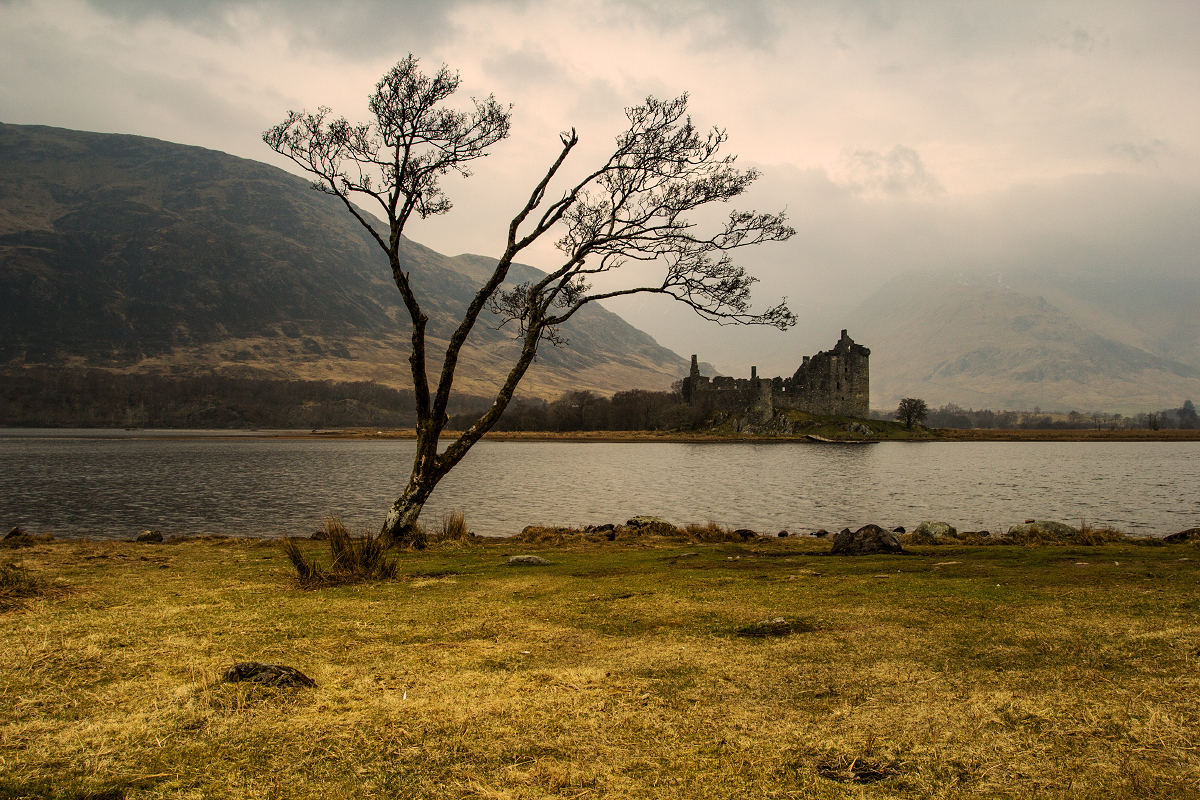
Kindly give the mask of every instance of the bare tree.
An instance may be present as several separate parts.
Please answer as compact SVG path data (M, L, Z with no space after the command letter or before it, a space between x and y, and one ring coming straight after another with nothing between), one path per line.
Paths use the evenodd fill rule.
M796 322L784 301L756 315L749 310L750 287L757 280L731 261L729 250L788 238L794 233L781 214L734 211L717 230L704 234L685 216L698 207L738 197L758 176L757 171L736 169L734 156L720 154L728 135L721 129L700 132L687 115L687 95L663 102L654 98L626 110L629 127L618 136L612 156L551 201L548 187L579 140L574 129L561 134L560 152L509 225L505 248L490 278L479 289L450 338L435 388L431 389L426 372L425 314L398 257L401 232L414 210L422 217L448 212L450 205L437 180L452 170L468 176L466 165L508 134L510 113L489 96L470 112L453 111L439 105L458 87L458 77L444 66L431 78L421 73L411 55L387 73L368 102L375 121L354 126L343 119L328 121L329 108L310 114L294 112L263 135L266 143L316 177L314 188L339 197L386 253L413 326L410 360L417 412L417 451L409 482L388 513L380 535L397 542L409 534L437 483L499 419L543 341L560 344L560 327L587 303L635 293L661 293L685 303L703 317L725 324L766 324L785 329ZM438 449L460 350L485 309L511 324L522 348L490 407L441 454ZM504 283L516 256L553 229L560 232L555 245L563 255L561 265L537 281L514 286ZM635 261L660 265L661 281L593 292L589 280ZM388 227L382 231L352 203L359 196L382 211Z
M913 423L920 423L926 419L928 412L927 404L924 400L916 398L904 398L901 401L895 413L895 419L904 422L906 429L911 430Z

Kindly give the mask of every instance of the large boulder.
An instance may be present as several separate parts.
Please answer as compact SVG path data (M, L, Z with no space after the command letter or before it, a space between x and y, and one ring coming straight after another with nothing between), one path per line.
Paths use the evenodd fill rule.
M832 554L847 555L900 554L904 552L903 548L893 534L876 525L869 524L853 532L846 528L833 538Z

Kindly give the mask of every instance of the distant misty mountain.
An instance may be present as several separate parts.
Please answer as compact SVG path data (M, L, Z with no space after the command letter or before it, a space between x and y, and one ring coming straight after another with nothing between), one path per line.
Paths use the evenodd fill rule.
M214 151L140 137L0 124L0 335L0 363L13 367L37 365L190 375L208 372L270 378L373 380L398 388L412 385L408 365L410 327L383 253L336 199L312 190L306 181L274 167ZM612 313L594 305L581 310L563 329L566 347L544 347L522 385L528 394L551 396L572 388L609 392L632 388L663 389L688 372L688 363ZM403 253L430 318L428 335L436 356L494 259L471 255L447 257L407 240ZM497 329L496 318L483 318L472 334L460 360L456 390L486 396L498 386L517 348L509 328ZM517 283L543 274L531 267L516 265L509 278ZM434 376L440 368L440 357L429 365Z
M1032 271L990 276L927 273L903 275L891 281L861 305L854 314L857 338L872 349L871 372L873 407L892 407L904 396L920 397L937 406L951 401L965 407L1002 409L1097 410L1126 413L1179 406L1184 400L1200 398L1200 294L1200 282L1183 278L1149 280L1087 278Z

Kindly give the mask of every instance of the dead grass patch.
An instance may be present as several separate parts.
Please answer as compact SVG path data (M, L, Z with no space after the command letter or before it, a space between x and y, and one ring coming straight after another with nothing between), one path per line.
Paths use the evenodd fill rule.
M1037 797L1130 800L1200 797L1200 624L1200 564L1123 542L1072 548L956 547L955 564L932 570L941 557L820 559L821 579L758 580L741 566L753 559L748 545L657 541L650 549L569 536L546 569L515 571L502 562L512 542L396 554L401 574L457 579L366 582L315 592L289 592L291 566L282 553L239 541L181 543L170 570L141 559L145 545L79 548L60 542L26 552L30 570L77 588L63 600L0 620L0 797L75 797L123 786L129 797L293 798L579 798L897 798ZM318 683L301 691L218 681L228 665L245 659L294 665ZM732 636L750 620L812 624L795 635ZM789 539L753 548L811 557L828 550L828 542ZM781 575L809 575L800 562ZM759 559L763 570L788 560Z

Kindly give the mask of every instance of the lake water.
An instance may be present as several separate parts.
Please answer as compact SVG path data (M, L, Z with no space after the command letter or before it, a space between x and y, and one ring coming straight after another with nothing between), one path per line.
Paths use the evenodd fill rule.
M596 443L482 441L440 485L422 518L429 524L455 508L464 511L471 529L482 535L512 535L528 524L584 525L622 522L635 514L659 515L677 524L710 522L767 533L856 528L867 523L911 528L924 519L944 520L963 530L1003 531L1029 517L1115 527L1129 533L1160 536L1200 524L1200 442L891 442L852 446L805 443ZM317 529L324 514L339 514L354 529L377 530L388 507L404 486L415 449L414 441L259 438L226 432L64 431L0 430L0 525L63 537L127 538L147 528L169 534L306 535Z

